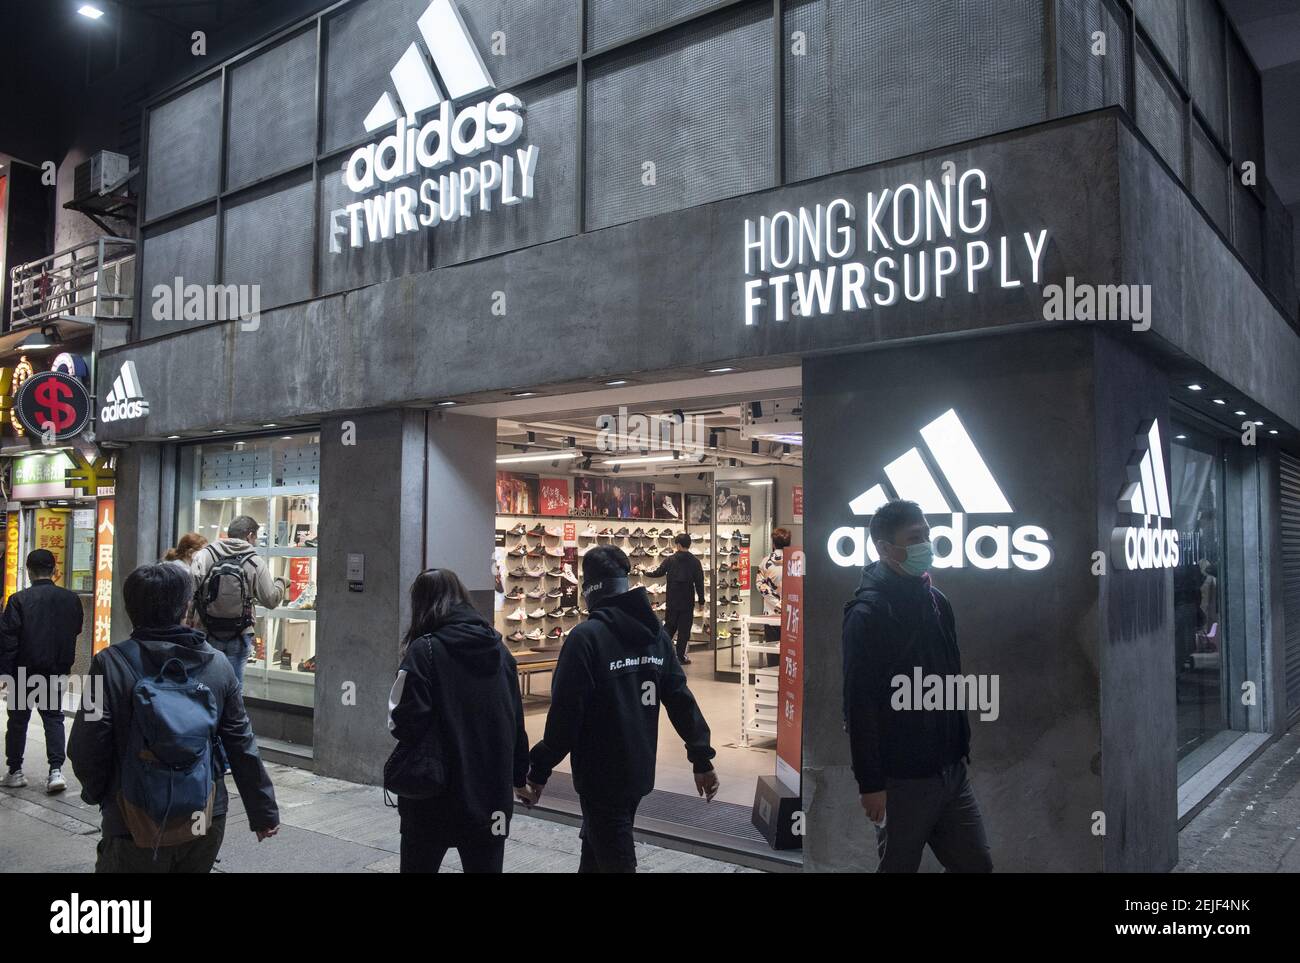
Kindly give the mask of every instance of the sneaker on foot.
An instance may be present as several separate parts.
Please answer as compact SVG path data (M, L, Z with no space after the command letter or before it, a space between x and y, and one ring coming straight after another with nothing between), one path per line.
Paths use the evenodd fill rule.
M47 786L46 790L48 794L55 794L67 790L67 784L65 779L62 774L60 769L55 768L50 770L47 782Z
M27 786L27 781L21 770L15 770L7 774L3 781L4 788L21 788Z

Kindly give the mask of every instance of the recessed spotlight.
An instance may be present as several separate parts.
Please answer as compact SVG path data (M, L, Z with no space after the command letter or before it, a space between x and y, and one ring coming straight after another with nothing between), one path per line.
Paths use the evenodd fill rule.
M294 436L290 435L291 436L282 436L282 440L293 440Z
M96 20L104 16L104 12L95 6L88 4L84 4L77 9L77 13L89 19Z
M1193 383L1186 386L1188 390L1193 391L1202 391L1202 385L1195 383Z
M167 436L167 440L177 440L181 438L181 436L176 434Z
M222 434L226 433L226 430L222 429L217 429L212 432L214 434Z
M1220 399L1216 398L1217 399L1213 399L1213 403L1221 406L1226 405L1226 401L1224 399Z
M1263 426L1265 422L1257 420L1252 423L1257 426Z
M1175 436L1176 441L1177 440L1185 440L1187 436L1184 434L1179 434Z
M263 424L261 427L265 429L271 429L279 426L275 423L269 423L267 424Z
M734 367L725 366L720 368L709 369L707 373L725 373L732 372L736 370Z
M1243 410L1237 410L1233 413L1238 416L1245 416L1246 412Z
M1277 435L1279 434L1278 430L1274 429L1269 430L1269 435Z
M530 391L519 391L517 392L509 392L510 397L523 398L535 396L536 392Z
M453 400L444 400L436 403L436 406L441 407L448 407L457 405L460 402Z
M618 379L605 382L605 386L620 386L624 385L628 383L625 379Z

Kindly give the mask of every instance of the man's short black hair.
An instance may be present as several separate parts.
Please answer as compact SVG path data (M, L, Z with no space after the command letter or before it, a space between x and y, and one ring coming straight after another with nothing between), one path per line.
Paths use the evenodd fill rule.
M686 532L682 532L674 537L674 542L682 548L689 549L692 543L692 536Z
M26 559L26 567L31 575L46 577L51 576L56 569L57 563L55 556L48 549L35 549L29 553Z
M873 541L884 541L895 545L894 538L899 529L917 522L926 523L925 514L916 502L906 500L896 499L887 502L875 512L870 523L870 536Z
M123 596L128 617L135 628L158 628L179 624L183 618L192 594L192 578L179 566L172 563L158 563L141 566L128 575L123 586Z
M594 583L606 578L624 578L629 575L631 567L630 560L623 550L614 545L599 545L582 556L582 570L584 583Z

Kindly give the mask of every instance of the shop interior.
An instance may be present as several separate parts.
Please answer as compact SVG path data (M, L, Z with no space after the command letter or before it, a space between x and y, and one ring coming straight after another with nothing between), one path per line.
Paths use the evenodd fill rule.
M711 729L721 789L717 799L748 808L754 802L757 777L775 773L780 561L773 557L772 531L785 528L792 545L802 545L802 457L801 404L797 387L780 395L758 394L665 403L637 402L553 413L537 411L497 419L497 509L494 552L496 626L520 662L530 742L543 737L553 668L570 630L587 616L580 597L581 557L595 545L615 544L629 554L633 567L631 585L645 587L661 620L666 615L665 579L654 572L674 550L673 536L687 532L704 571L705 602L695 608L685 671ZM665 712L661 716L656 791L695 796L693 774Z

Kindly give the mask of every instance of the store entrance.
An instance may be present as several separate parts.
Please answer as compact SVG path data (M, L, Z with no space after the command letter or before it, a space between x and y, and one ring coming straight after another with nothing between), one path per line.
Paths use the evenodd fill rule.
M664 564L684 532L703 571L703 602L695 597L683 668L711 731L721 789L710 811L697 797L691 766L665 712L661 716L655 792L641 812L659 812L663 822L689 827L703 816L759 847L767 845L749 818L760 779L776 775L783 546L802 546L802 443L798 381L779 389L683 398L681 382L600 394L600 404L574 407L583 395L566 396L564 408L544 409L545 402L469 412L497 416L496 524L494 549L495 624L519 661L530 742L540 740L545 729L553 670L570 631L588 616L580 595L582 557L597 545L615 545L629 556L632 588L643 587L661 621L670 616ZM568 759L556 771L568 774Z

